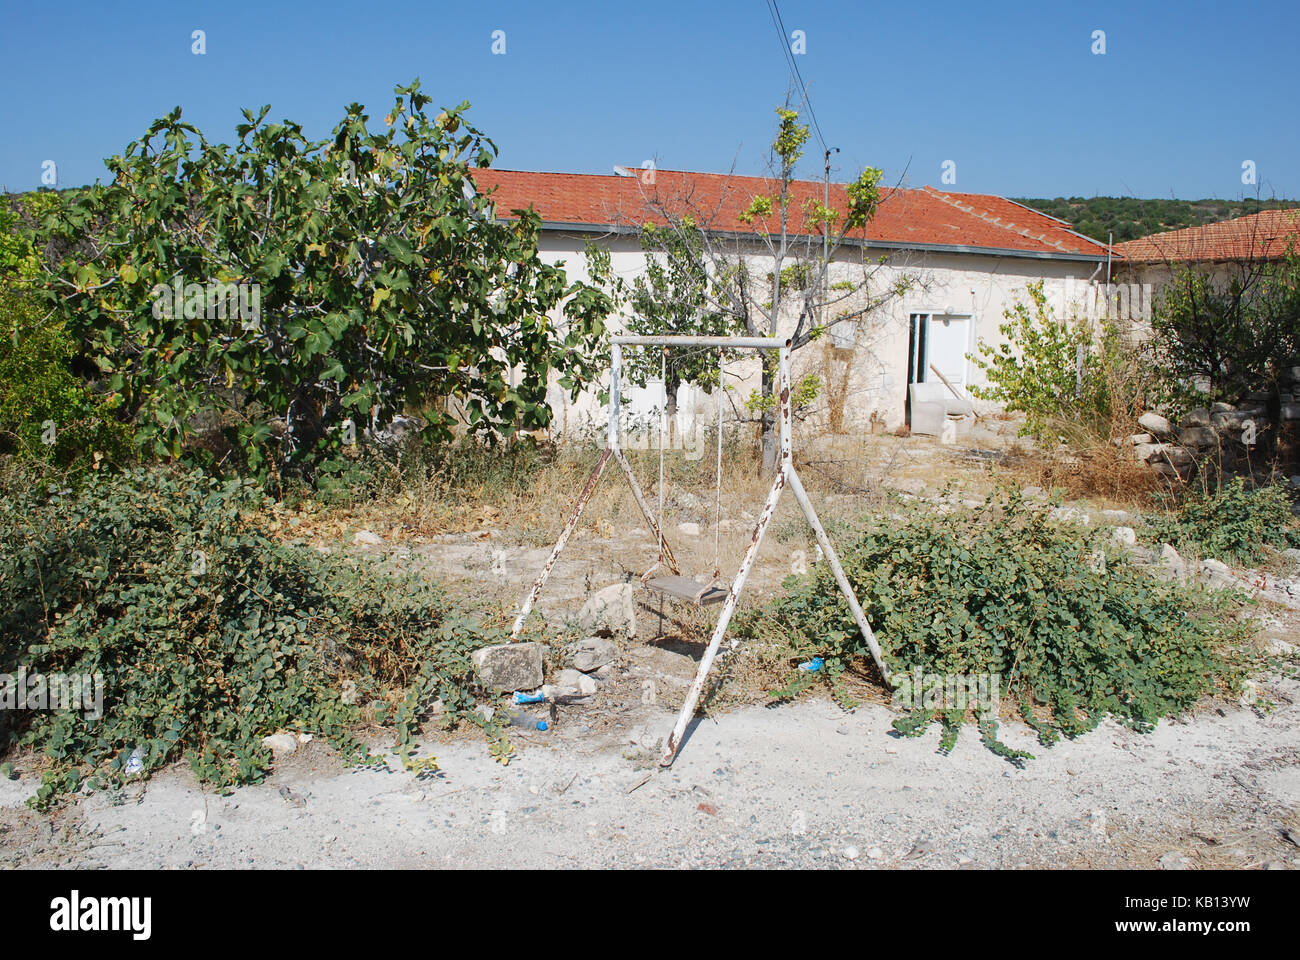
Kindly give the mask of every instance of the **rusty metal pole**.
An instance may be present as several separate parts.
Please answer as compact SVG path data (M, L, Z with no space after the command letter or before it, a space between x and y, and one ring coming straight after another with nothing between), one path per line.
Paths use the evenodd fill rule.
M585 506L592 494L613 452L608 446L602 453L582 491L550 556L546 562L526 599L512 627L511 638L516 639L550 575L557 560L575 529Z
M702 657L697 673L660 760L660 766L671 766L704 690L708 676L749 574L756 560L764 537L786 484L791 460L790 399L791 395L789 361L790 346L788 342L779 351L778 397L780 410L780 455L779 468L735 579L727 596L710 641Z
M885 663L873 631L844 572L837 555L792 464L788 471L788 482L814 531L819 544L831 568L833 575L870 650L872 657L885 681L889 681L890 673Z
M659 522L655 517L646 500L629 462L622 448L614 448L614 456L622 468L631 488L635 500L656 538L656 542L662 544L664 561L674 573L680 575L680 571L670 547L660 528Z

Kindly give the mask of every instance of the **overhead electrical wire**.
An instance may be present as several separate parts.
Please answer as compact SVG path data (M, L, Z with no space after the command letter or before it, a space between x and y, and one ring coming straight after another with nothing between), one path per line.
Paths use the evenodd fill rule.
M790 41L776 0L764 0L767 4L774 28L778 33L784 57L802 93L803 101L807 107L813 128L824 151L830 150L820 129L809 93L802 77L790 46Z

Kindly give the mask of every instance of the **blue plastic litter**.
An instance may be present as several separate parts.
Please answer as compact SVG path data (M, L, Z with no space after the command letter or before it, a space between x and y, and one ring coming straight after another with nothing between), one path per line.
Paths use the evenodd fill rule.
M544 692L527 693L516 691L513 695L513 702L517 705L545 702L546 696Z
M798 669L808 672L817 672L821 670L824 664L822 657L815 657L810 660L800 664Z

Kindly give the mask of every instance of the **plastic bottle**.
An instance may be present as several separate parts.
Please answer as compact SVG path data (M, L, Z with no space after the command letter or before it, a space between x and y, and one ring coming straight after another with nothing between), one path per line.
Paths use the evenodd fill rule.
M532 730L545 731L549 729L549 724L546 720L538 718L522 710L513 710L508 708L503 710L503 715L508 719L511 726Z
M131 774L140 773L143 769L144 751L142 747L136 746L129 756L125 768L125 773L129 775Z

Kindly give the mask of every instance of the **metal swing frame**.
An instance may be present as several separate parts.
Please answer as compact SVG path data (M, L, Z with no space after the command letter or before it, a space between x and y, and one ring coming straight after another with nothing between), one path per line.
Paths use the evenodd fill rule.
M794 467L792 455L790 341L777 338L666 336L616 336L611 339L611 378L607 443L537 580L526 597L512 628L512 638L517 637L575 528L611 457L619 462L639 507L663 547L663 560L677 576L681 572L620 445L620 394L622 375L622 350L623 346L702 347L778 351L778 374L779 458L777 472L743 558L726 597L713 632L659 763L663 766L671 765L682 743L706 685L709 674L784 489L788 486L800 505L881 674L887 682L890 677L876 639L812 503Z

